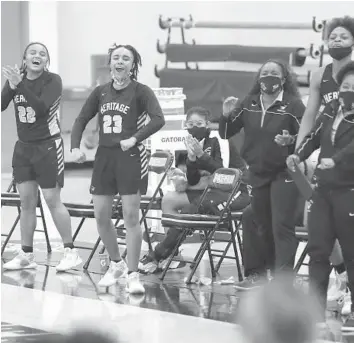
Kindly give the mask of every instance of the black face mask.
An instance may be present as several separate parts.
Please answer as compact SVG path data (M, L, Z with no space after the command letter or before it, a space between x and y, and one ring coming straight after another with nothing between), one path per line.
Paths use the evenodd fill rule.
M269 76L262 77L259 79L260 87L263 92L267 94L273 94L282 89L281 79L278 77L269 75Z
M339 93L339 101L344 111L348 112L354 110L354 92L350 91L344 91Z
M329 55L334 59L339 61L348 56L352 53L352 47L337 47L335 48L329 48L328 51Z
M193 126L192 128L188 129L189 134L190 134L194 137L199 141L200 141L208 136L210 131L209 128L205 127L199 127Z

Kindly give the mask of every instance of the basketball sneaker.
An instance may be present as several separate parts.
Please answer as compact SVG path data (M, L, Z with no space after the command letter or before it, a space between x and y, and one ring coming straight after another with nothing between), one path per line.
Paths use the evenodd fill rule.
M56 271L59 272L63 272L74 268L82 263L82 260L79 255L77 249L73 248L74 249L69 248L65 248L64 251L64 255L62 259L58 265L57 264Z
M4 270L12 270L29 269L33 269L37 268L37 265L34 260L34 254L32 253L26 253L22 250L20 250L17 256L16 256L11 260L3 265Z
M267 281L266 277L261 275L257 273L254 273L245 278L244 280L234 285L234 288L241 291L247 291L258 288L265 284Z
M347 333L354 334L354 312L351 312L347 318L343 326L342 325L342 330L341 330L343 334Z
M347 273L345 272L340 274L336 274L335 280L329 288L327 294L327 310L332 311L338 311L338 307L341 302L342 302L347 290Z
M174 269L178 269L182 268L186 266L186 262L181 260L182 261L172 261L169 267L170 270ZM166 259L159 262L159 268L160 270L164 270L167 264L170 257L166 258ZM180 252L176 256L181 259L183 259L183 258Z
M126 291L131 294L141 294L145 293L145 289L141 282L140 283L139 273L137 272L133 272L128 275L127 274L127 278Z
M348 291L342 299L341 298L340 305L342 305L341 314L341 315L346 316L350 314L351 312L351 293L348 289Z
M121 261L117 262L111 261L108 269L103 278L99 281L98 286L103 287L109 287L117 283L119 279L120 278L126 276L128 272L128 267L125 261L122 259Z
M151 253L144 255L142 259L139 261L138 270L145 274L151 274L156 272L159 266L159 262L152 256L154 254Z

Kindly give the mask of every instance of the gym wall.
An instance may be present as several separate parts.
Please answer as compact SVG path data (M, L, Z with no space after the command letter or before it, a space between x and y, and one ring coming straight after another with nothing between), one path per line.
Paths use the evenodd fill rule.
M16 63L19 65L24 48L28 43L29 36L28 29L28 2L2 1L1 4L1 66L12 65ZM1 156L2 172L11 172L11 164L13 147L17 139L15 118L14 115L13 104L10 104L7 110L1 114ZM3 87L5 80L1 73L1 87Z
M248 21L265 22L274 21L311 22L313 16L317 16L320 20L334 16L354 13L354 2L275 2L271 3L267 2L214 2L172 1L156 2L152 1L144 2L103 2L92 2L64 1L57 3L58 9L58 49L59 71L63 79L65 86L91 86L91 76L90 55L107 53L108 47L114 42L134 45L139 51L143 60L143 66L140 73L139 80L153 87L159 86L159 81L154 74L154 65L158 64L162 68L164 63L164 55L159 54L156 49L157 38L162 43L166 42L167 36L167 30L161 30L158 25L159 15L189 18L190 13L196 21ZM295 46L307 45L314 41L318 41L319 35L312 31L288 31L284 34L277 30L264 30L260 32L256 30L194 29L186 31L186 41L191 43L194 38L198 44L240 44L276 46L286 45ZM181 43L181 36L179 28L173 28L171 42ZM204 66L209 68L210 64Z
M160 80L154 76L154 64L162 68L166 58L157 52L156 45L158 38L163 45L167 38L167 30L161 30L158 24L158 16L171 17L186 17L192 15L196 21L243 21L272 22L276 21L311 22L313 15L320 19L354 13L354 2L339 1L333 2L238 2L203 2L199 1L129 2L118 1L114 2L96 1L51 1L39 2L1 1L1 27L2 31L1 52L2 65L20 63L23 50L29 41L41 41L48 46L51 56L51 71L60 73L65 88L92 86L91 65L91 56L97 54L106 54L109 46L114 42L134 45L142 55L143 63L139 77L139 81L158 88ZM319 35L314 32L269 30L257 31L249 30L195 29L186 31L186 42L191 43L194 38L197 44L235 44L275 46L283 45L304 46L318 40ZM17 138L12 103L1 117L2 126L1 131L2 173L11 172L11 163L13 147ZM181 43L180 29L174 28L172 32L171 43ZM72 120L77 113L76 107L71 111L64 111ZM216 68L212 63L206 63L202 67L211 69ZM228 63L228 68L232 67L232 63ZM2 86L4 81L2 76Z

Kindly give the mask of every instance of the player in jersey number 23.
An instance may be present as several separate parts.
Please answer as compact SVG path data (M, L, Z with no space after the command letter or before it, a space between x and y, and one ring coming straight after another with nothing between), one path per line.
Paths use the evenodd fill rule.
M99 286L109 286L118 282L119 278L127 275L127 291L131 293L144 293L144 288L139 279L138 268L142 239L142 234L139 222L140 196L146 193L148 184L148 164L146 151L142 142L161 128L164 124L164 119L162 111L154 92L148 87L136 81L141 59L135 48L129 45L114 45L109 51L109 65L113 81L95 88L85 103L73 127L71 139L71 150L77 163L85 161L85 154L79 149L83 131L90 120L98 114L99 126L99 144L95 158L90 191L93 195L94 210L99 234L107 250L111 260L109 269L100 282ZM115 233L111 219L113 199L118 192L122 199L124 222L127 232L127 264L120 256ZM148 115L151 120L145 125Z

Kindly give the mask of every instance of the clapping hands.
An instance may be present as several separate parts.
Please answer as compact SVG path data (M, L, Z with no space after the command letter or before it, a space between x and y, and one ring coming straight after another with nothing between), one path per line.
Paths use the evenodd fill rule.
M20 71L17 65L14 67L7 65L9 66L3 67L3 73L5 77L9 82L11 88L14 89L15 89L22 80L23 76Z
M198 140L191 135L188 135L185 140L184 142L187 150L188 155L188 159L191 161L196 161L197 156L199 159L203 154L204 153L200 143Z

